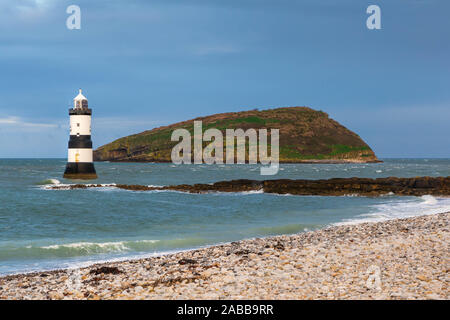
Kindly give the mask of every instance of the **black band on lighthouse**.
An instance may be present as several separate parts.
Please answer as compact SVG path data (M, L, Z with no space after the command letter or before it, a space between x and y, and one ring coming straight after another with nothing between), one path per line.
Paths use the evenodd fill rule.
M92 115L92 110L88 108L82 108L80 109L73 108L69 109L69 115Z
M93 162L87 163L80 162L76 163L72 162L68 162L65 169L64 178L71 179L81 179L85 180L96 179L97 177L96 171Z
M68 145L69 149L91 148L92 148L92 144L91 137L90 135L85 135L75 136L71 135L70 138Z

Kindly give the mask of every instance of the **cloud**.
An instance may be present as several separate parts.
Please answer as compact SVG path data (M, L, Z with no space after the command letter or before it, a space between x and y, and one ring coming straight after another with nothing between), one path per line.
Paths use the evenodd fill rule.
M150 119L140 118L135 119L131 118L115 117L97 117L92 119L93 124L96 129L110 129L114 128L127 129L136 129L144 127L145 128L150 129L156 126L167 125L167 121L154 120ZM14 116L7 116L3 117L0 117L0 127L32 128L59 128L68 129L68 118L62 119L55 119L51 122L41 122L29 121L20 117Z
M0 118L0 127L9 126L15 127L18 128L49 128L57 128L58 126L57 124L47 123L30 122L26 121L19 117L11 116L6 117Z
M135 133L137 133L143 130L148 130L158 126L167 125L166 121L153 120L144 118L135 119L119 117L98 117L92 119L93 129L99 133L107 132L109 130L117 130L121 131L126 130ZM0 117L0 128L7 129L14 129L18 130L27 129L53 129L57 128L62 129L69 129L69 119L55 119L51 122L43 122L29 121L20 117L14 116L7 116L5 117Z
M13 9L17 9L21 10L31 8L31 9L40 8L47 8L54 4L56 0L2 0L3 6L8 7Z

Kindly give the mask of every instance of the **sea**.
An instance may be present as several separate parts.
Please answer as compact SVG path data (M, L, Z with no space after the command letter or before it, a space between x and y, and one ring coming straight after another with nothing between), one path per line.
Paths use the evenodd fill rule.
M52 185L67 185L87 182L66 180L62 178L66 163L66 159L0 159L0 275L86 266L94 263L148 257L244 239L305 232L336 225L372 222L450 211L450 199L427 195L419 197L388 195L379 197L347 196L302 196L269 194L254 192L192 194L174 191L129 191L109 187L68 190L51 190ZM276 176L260 176L260 165L176 165L169 163L95 163L99 178L92 182L100 184L134 184L158 186L179 184L212 183L218 181L237 179L323 179L339 177L361 177L376 178L381 177L450 176L450 159L383 159L384 163L364 164L282 164Z

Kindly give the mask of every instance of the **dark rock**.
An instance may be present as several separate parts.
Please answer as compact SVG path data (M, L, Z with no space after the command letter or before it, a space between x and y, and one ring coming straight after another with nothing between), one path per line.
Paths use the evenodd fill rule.
M104 266L99 268L91 270L90 273L91 274L99 275L100 274L118 274L123 273L121 270L116 267L110 267Z
M247 255L251 252L249 250L245 249L241 250L238 250L233 253L236 255Z
M219 192L232 192L255 191L262 190L266 193L301 195L340 196L354 194L364 196L378 196L393 193L396 195L413 196L431 195L442 196L450 196L450 177L429 177L399 178L393 177L372 179L366 178L354 178L336 178L325 180L291 180L287 179L269 180L262 181L245 179L217 182L213 184L176 185L160 187L151 187L143 185L116 185L117 188L136 191L167 190L173 190L194 193ZM101 185L94 185L90 186L78 184L70 186L71 189L85 189L88 187L101 187ZM51 188L56 189L62 189L68 187L60 187L56 185ZM234 241L231 245L238 245Z
M184 258L180 260L177 262L181 265L190 264L195 264L199 263L195 260L191 259L186 259Z
M281 251L284 250L285 250L285 246L280 242L276 242L278 243L274 245L273 248Z

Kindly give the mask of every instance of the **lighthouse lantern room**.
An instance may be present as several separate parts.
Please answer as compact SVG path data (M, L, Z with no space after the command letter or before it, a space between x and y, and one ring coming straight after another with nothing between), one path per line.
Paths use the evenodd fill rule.
M87 180L92 179L96 179L97 177L93 162L93 156L91 136L91 122L92 110L88 106L88 100L82 93L81 88L78 95L74 99L74 104L73 108L69 109L70 123L70 137L68 145L68 160L64 174L64 178L73 179L83 179Z

